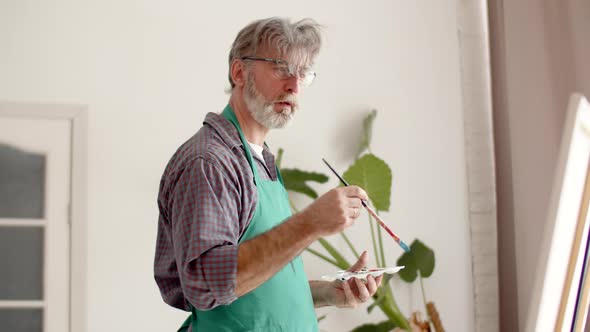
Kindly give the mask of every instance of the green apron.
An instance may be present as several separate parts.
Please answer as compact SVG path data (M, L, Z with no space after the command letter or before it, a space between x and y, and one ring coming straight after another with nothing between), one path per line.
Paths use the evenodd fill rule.
M301 257L298 256L267 281L252 291L239 298L229 305L222 305L207 311L200 311L191 306L193 312L178 331L185 332L192 322L192 332L214 332L219 331L228 332L267 331L286 332L317 332L318 328L309 283L304 271ZM278 181L264 180L260 178L250 150L250 146L245 139L238 121L229 104L224 110L222 115L234 124L238 131L246 153L247 158L253 173L258 195L258 200L253 218L239 241L241 243L268 231L290 217L291 213L288 197L280 174L277 167ZM259 257L260 260L264 261L264 257Z

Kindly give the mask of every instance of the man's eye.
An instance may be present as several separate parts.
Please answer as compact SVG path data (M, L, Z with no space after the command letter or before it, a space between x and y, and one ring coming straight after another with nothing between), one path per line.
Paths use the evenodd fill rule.
M289 73L289 69L288 67L280 66L282 67L277 67L276 70L282 75L288 75Z

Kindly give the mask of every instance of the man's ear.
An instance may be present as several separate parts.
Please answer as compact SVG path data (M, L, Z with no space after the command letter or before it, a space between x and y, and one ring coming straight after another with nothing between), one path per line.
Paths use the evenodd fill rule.
M244 62L238 59L234 59L231 65L231 76L232 80L237 87L242 87L245 85L246 79L246 70Z

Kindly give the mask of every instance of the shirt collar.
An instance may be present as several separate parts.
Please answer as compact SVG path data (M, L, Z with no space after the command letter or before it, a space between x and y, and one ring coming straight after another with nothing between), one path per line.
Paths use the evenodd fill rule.
M214 112L209 112L206 116L203 124L211 126L220 136L223 141L232 149L238 146L242 146L243 145L238 132L234 125L222 115ZM263 155L264 155L274 162L274 155L270 151L268 146L265 141L263 144Z
M238 131L232 123L220 114L211 112L206 115L203 124L211 126L220 136L223 141L232 149L237 146L242 146Z

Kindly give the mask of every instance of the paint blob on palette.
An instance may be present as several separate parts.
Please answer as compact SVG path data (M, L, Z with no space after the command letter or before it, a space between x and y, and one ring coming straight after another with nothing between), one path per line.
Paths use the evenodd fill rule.
M351 278L367 279L365 278L369 275L372 275L373 277L377 277L385 273L390 274L394 274L398 272L406 266L395 266L397 267L380 268L370 269L364 268L358 271L353 272L351 271L339 271L334 274L326 275L322 276L322 280L331 281L338 280L345 281Z

